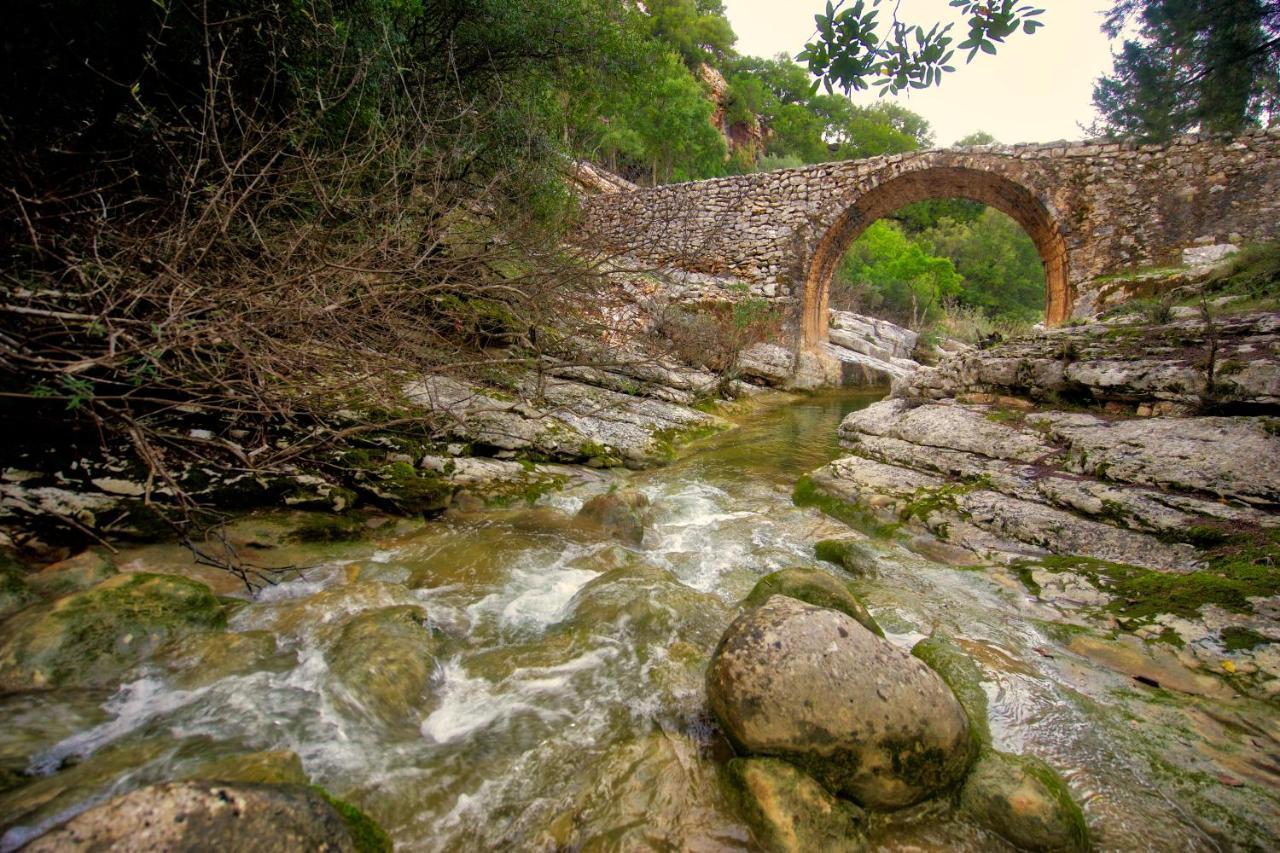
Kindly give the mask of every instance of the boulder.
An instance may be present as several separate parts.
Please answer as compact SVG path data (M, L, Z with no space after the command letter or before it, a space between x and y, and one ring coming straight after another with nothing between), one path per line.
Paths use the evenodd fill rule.
M174 576L137 573L114 576L90 588L19 612L0 626L0 691L39 689L58 686L102 686L114 684L122 674L173 639L191 631L225 628L226 616L222 602L202 583Z
M877 563L875 551L863 542L851 539L824 539L815 543L815 558L836 565L856 576L875 575Z
M629 545L639 546L642 542L647 522L648 499L642 492L626 489L619 489L593 497L584 503L576 517Z
M299 785L222 784L214 782L186 781L144 787L96 806L31 842L23 849L34 852L105 850L135 851L154 850L187 850L326 851L390 850L390 841L374 825L373 839L381 835L381 844L369 844L364 833L353 833L348 820L321 792Z
M389 724L418 722L423 698L435 666L436 639L424 625L426 614L420 607L396 606L362 613L345 624L326 656L333 674L346 688L352 701L375 718Z
M717 596L692 589L666 570L644 565L610 570L589 581L571 599L568 607L572 615L556 626L557 630L575 633L607 632L613 638L626 637L642 660L647 659L652 649L660 649L664 654L676 638L701 649L704 655L713 647L728 618L727 607Z
M994 750L988 719L988 700L979 666L951 638L935 634L913 646L912 653L940 675L959 700L969 719L971 737L978 757L961 790L960 801L963 808L974 821L1003 837L1019 848L1035 851L1080 851L1089 849L1088 832L1084 817L1061 776L1046 763L1032 756L1011 755Z
M960 793L960 806L971 818L1023 850L1059 853L1081 853L1090 849L1088 830L1083 814L1063 781L1054 770L1042 761L1030 756L1019 756L986 750L975 764Z
M196 632L178 638L157 655L156 661L166 667L177 684L186 689L204 686L231 676L242 675L261 670L282 671L296 663L296 651L279 649L276 636L268 631L253 630L240 632Z
M740 792L741 807L755 831L757 838L765 849L782 853L805 853L809 851L863 851L867 844L861 829L866 816L856 805L835 798L812 778L785 761L769 758L738 758L729 762L727 769L731 781Z
M793 568L772 573L760 579L744 601L744 605L750 607L760 607L775 595L786 596L819 607L828 608L846 614L877 636L884 637L883 632L865 607L844 582L820 570L801 568Z
M923 663L894 647L843 613L807 604L784 596L774 596L760 607L744 612L728 627L707 668L707 686L710 708L741 755L781 757L811 774L830 791L876 810L891 810L910 805L949 788L961 779L972 758L967 715L943 681Z

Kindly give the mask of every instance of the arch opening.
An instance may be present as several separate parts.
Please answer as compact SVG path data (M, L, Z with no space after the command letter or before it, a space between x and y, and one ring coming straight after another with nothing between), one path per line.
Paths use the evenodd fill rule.
M1043 263L1045 276L1045 318L1048 325L1059 325L1070 315L1072 300L1068 277L1066 244L1061 231L1043 204L1026 188L995 173L957 167L935 167L907 173L889 179L856 197L827 229L818 242L809 266L804 292L801 321L802 342L806 348L813 348L827 339L829 295L832 279L843 255L869 225L907 205L931 199L964 198L987 205L1011 217L1032 239Z

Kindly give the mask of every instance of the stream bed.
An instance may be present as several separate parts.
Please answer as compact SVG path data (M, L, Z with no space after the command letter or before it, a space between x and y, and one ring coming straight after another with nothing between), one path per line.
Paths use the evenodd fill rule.
M33 781L0 794L4 851L109 795L247 753L291 750L310 779L369 812L405 850L546 849L757 849L721 776L730 751L705 711L702 668L742 597L768 572L797 565L844 573L813 558L813 543L850 529L790 500L796 478L840 455L834 429L845 414L879 398L846 391L750 410L733 431L705 440L667 467L643 472L605 472L528 505L455 514L438 521L399 524L367 541L308 547L309 570L235 609L227 634L134 671L119 688L0 696L0 758L24 756ZM1079 635L1108 637L1107 626L1039 602L1006 569L946 567L891 544L877 542L877 573L853 584L892 642L906 650L936 629L954 636L982 667L997 748L1040 756L1061 772L1084 808L1097 850L1273 849L1280 832L1275 760L1280 731L1273 705L1236 696L1194 697L1146 686L1067 648ZM425 691L407 699L390 683L363 690L335 675L338 641L352 616L408 605L425 611L433 664ZM887 850L999 850L1007 846L936 801L872 821L870 846ZM618 486L639 490L650 500L651 520L640 545L627 546L573 518L586 499ZM192 574L176 546L149 546L121 556L121 568ZM375 660L377 642L359 647Z

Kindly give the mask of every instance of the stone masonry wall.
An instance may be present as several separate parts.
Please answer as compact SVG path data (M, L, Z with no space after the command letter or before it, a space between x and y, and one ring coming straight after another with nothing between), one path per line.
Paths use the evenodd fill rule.
M580 238L594 248L630 256L638 262L716 276L733 276L748 283L752 292L790 304L806 345L814 346L826 337L826 288L840 256L868 224L910 202L959 195L991 205L1015 218L1036 242L1046 266L1049 322L1058 323L1091 305L1090 282L1103 275L1148 265L1177 265L1182 249L1198 243L1280 238L1280 128L1232 137L1192 135L1160 145L1102 141L932 150L665 186L587 199Z

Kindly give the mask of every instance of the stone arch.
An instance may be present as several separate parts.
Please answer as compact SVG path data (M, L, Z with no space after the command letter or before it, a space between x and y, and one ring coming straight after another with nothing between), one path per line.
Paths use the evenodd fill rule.
M996 173L973 168L937 166L907 172L885 180L857 194L820 237L810 263L804 289L801 320L802 342L808 349L827 339L829 286L836 267L846 250L870 224L908 204L935 198L961 197L986 204L1010 216L1028 233L1040 253L1046 276L1046 322L1050 325L1060 324L1070 315L1073 299L1068 277L1068 257L1064 234L1044 204L1025 187Z

